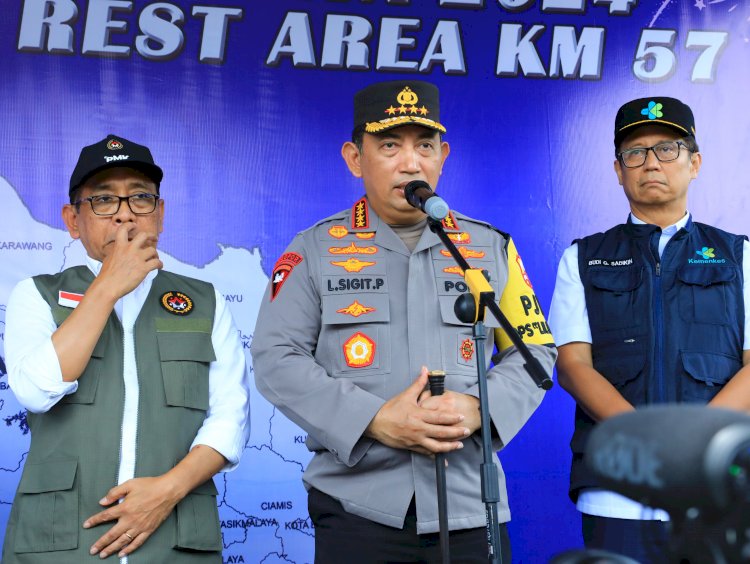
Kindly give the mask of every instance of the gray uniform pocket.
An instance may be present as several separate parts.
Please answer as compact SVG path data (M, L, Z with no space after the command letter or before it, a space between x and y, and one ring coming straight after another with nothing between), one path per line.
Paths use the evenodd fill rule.
M352 378L389 373L391 365L390 319L389 298L387 294L362 293L341 295L323 296L322 303L322 326L319 340L326 348L317 352L327 357L326 364L331 366L330 372L333 377L348 377Z

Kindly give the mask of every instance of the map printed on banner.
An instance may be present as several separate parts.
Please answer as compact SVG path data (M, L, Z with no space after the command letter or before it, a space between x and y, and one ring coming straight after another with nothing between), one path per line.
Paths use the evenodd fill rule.
M300 477L311 455L303 443L306 435L259 395L253 386L251 393L251 437L236 471L218 474L214 479L219 491L218 502L224 542L224 562L309 562L313 551L313 530L307 512L307 496ZM0 463L0 545L28 449L30 437L25 411L17 402L8 385L4 346L6 303L12 288L21 280L37 274L58 272L68 267L84 263L85 254L82 246L65 232L35 221L14 189L4 178L0 177L0 201L4 202L5 218L0 225L0 260L4 274L0 279L0 442L3 446ZM166 270L209 281L221 292L230 308L241 337L249 368L251 372L250 344L259 306L268 279L261 267L259 251L221 246L221 254L212 262L201 268L180 262L162 252L160 256Z

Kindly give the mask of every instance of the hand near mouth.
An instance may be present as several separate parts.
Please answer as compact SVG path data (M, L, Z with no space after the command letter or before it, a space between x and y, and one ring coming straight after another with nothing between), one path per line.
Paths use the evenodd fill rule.
M150 271L163 268L163 263L159 258L156 246L158 240L156 236L137 231L137 227L132 224L123 224L117 230L114 241L111 242L111 251L104 259L98 279L107 285L114 298L118 299L131 291L139 285Z

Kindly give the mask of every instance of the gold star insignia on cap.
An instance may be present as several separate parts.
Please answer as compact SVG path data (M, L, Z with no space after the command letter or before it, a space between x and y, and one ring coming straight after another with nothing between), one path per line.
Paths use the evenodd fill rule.
M439 94L437 89L434 85L421 81L390 81L372 85L362 90L355 95L355 128L364 125L366 133L379 133L402 125L415 124L445 133L445 127L439 123L440 110L439 105Z

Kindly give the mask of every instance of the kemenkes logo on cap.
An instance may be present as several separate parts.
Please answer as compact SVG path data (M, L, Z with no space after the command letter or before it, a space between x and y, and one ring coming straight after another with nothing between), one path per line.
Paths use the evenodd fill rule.
M115 139L111 139L107 144L107 148L111 150L119 150L123 149L123 144L119 141Z
M648 117L650 119L662 118L664 114L661 110L663 109L663 103L657 103L654 101L650 101L647 107L642 109L641 114Z

